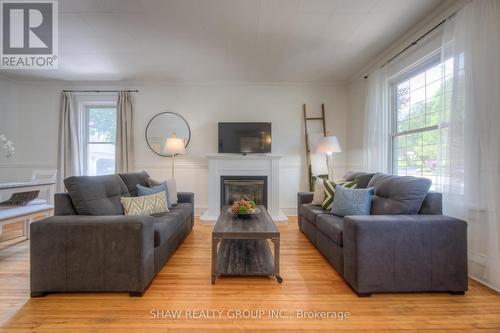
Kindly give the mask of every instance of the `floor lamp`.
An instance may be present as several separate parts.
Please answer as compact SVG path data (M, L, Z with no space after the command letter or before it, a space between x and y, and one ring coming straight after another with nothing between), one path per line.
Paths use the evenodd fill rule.
M327 136L320 140L315 153L322 154L326 154L327 158L328 174L328 178L333 181L333 153L341 152L341 147L336 136Z
M174 178L175 158L176 154L182 154L186 153L184 140L180 138L177 138L175 133L173 133L172 137L167 138L165 141L163 152L167 154L170 154L172 158L172 164L171 168L172 174L172 178Z

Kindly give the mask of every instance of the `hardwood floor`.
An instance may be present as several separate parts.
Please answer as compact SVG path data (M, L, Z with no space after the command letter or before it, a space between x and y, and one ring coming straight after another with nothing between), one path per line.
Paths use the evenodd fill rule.
M465 296L454 296L444 293L410 294L383 294L359 299L319 253L298 230L295 218L290 218L288 226L281 227L281 271L285 282L278 284L274 278L220 278L215 285L211 285L210 272L210 238L211 226L202 225L197 221L194 230L154 280L143 298L132 298L125 294L51 294L43 298L29 299L29 241L10 240L7 248L4 241L0 246L0 332L76 332L80 331L97 332L164 332L174 330L199 331L250 330L291 331L296 330L361 331L446 331L460 332L483 331L500 332L500 295L477 282L470 280L469 290ZM299 310L341 312L350 312L349 319L306 319L296 318ZM223 310L222 317L196 319L187 317L194 310ZM151 312L167 315L168 311L182 310L180 319L152 318ZM237 310L254 310L253 315L258 316L258 310L265 311L260 318L233 318L238 315ZM285 318L273 319L268 316L267 310L281 311ZM13 226L5 234L18 232Z

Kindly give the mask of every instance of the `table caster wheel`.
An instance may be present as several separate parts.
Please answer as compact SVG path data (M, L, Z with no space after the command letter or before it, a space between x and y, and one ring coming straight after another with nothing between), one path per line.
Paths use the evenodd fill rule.
M212 277L212 281L211 279L212 285L215 285L216 277Z
M277 275L276 278L278 283L282 283L283 282L283 278L281 276Z

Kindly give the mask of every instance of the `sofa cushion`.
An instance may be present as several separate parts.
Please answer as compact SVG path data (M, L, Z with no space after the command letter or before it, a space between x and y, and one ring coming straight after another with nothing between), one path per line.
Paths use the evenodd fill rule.
M371 215L414 215L418 213L431 185L430 179L407 176L401 176L382 174L375 174L367 186L374 187L374 195L372 200L371 211Z
M183 220L191 219L191 215L193 210L193 204L191 203L179 203L176 205L171 209L170 210L168 214L169 215L175 216Z
M138 192L137 185L148 187L150 186L149 179L150 178L147 172L143 171L142 172L128 173L122 173L118 174L125 184L131 196L137 196Z
M376 173L356 172L352 171L348 171L344 176L343 179L347 181L357 181L357 188L367 188L370 181L375 174Z
M315 224L314 224L307 219L303 218L302 220L301 218L300 225L301 229L306 236L310 241L312 244L316 245L317 228L316 228Z
M158 220L155 223L154 246L156 247L162 244L170 238L176 232L180 232L184 229L182 224L190 224L191 222L192 203L180 203L177 205L168 212L156 214L152 214ZM170 225L164 225L165 223Z
M123 215L124 213L120 198L130 196L126 186L121 177L117 175L106 175L104 176L75 176L64 179L64 183L76 211L78 215Z
M310 222L314 224L316 223L316 219L318 215L323 214L329 214L329 211L323 209L322 206L311 204L302 204L301 209L301 215L305 218Z
M154 247L158 247L166 242L182 229L182 224L186 222L173 215L165 214L164 216L158 217L154 224Z
M324 214L317 217L316 228L335 243L339 246L343 247L343 217L338 216L329 214L327 215Z

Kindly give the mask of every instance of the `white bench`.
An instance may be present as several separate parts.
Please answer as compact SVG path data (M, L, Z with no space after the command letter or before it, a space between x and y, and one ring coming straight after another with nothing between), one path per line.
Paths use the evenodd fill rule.
M3 225L18 222L23 222L23 235L29 240L30 234L30 225L35 218L42 217L47 217L53 215L53 206L46 204L29 204L29 205L17 207L0 207L0 236L2 233Z
M0 182L0 201L7 200L12 193L37 190L41 191L48 204L53 204L53 199L55 191L55 182L51 181L43 180L33 180L35 181L18 182L14 182L4 183Z

